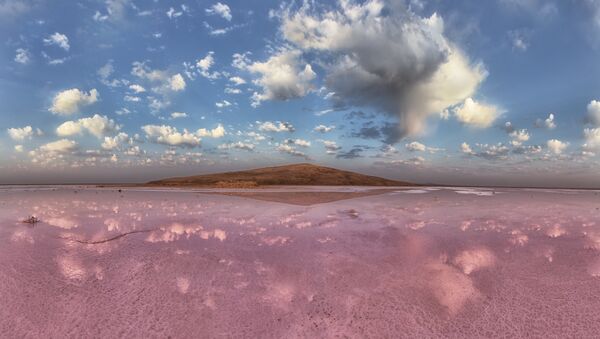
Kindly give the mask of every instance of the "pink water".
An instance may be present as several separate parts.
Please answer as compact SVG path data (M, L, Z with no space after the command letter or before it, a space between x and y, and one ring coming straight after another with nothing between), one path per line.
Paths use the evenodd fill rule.
M0 191L0 337L27 337L249 337L253 338L336 337L454 337L569 337L580 338L599 337L600 324L600 195L594 191L546 190L416 189L310 206L300 206L195 192L94 189L30 189L9 188ZM32 226L18 221L35 214L42 222Z

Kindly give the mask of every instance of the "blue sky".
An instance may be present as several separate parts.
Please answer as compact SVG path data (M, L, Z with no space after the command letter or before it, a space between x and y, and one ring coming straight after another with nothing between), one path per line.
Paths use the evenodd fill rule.
M311 2L249 1L149 1L123 0L63 2L37 0L25 1L0 0L0 125L0 183L136 182L165 177L301 162L309 162L422 183L599 187L600 105L600 0L551 1L531 0L461 1L389 0Z

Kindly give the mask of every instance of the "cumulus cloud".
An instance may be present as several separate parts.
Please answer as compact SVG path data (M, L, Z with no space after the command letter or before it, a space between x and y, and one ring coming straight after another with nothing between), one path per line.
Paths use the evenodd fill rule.
M314 129L315 132L324 133L326 133L331 131L336 128L332 124L331 126L327 126L322 124L317 126Z
M458 121L467 125L479 128L486 128L492 125L492 124L500 114L500 110L496 106L484 104L477 102L471 98L467 98L461 106L455 108L454 113Z
M434 153L441 150L440 148L429 147L419 142L415 141L404 145L406 146L405 147L408 151L415 152L425 152Z
M523 144L521 143L528 141L530 138L530 136L526 129L523 129L519 130L515 130L513 131L508 135L512 138L511 143L514 146L519 146Z
M43 40L45 45L55 45L67 51L70 49L69 40L67 36L63 34L56 32L54 33Z
M7 130L9 135L13 140L18 141L22 141L26 139L30 139L33 135L33 128L30 126L26 126L22 128L10 128Z
M218 126L213 129L209 130L202 128L197 131L197 135L201 137L222 138L226 133L226 131L222 124L218 124Z
M92 117L84 118L74 121L67 121L60 125L56 130L57 135L63 137L81 134L86 131L98 138L101 138L107 134L111 134L120 130L121 126L117 125L114 120L108 118L108 117L96 114Z
M170 75L165 71L152 69L143 62L136 62L133 63L131 74L141 79L147 80L152 83L158 83L159 85L151 89L157 93L166 94L169 92L176 92L183 91L186 87L186 82L182 75L178 73Z
M31 57L30 53L27 49L19 48L18 48L15 53L16 53L15 56L14 61L21 64L28 64L30 61Z
M169 88L174 91L181 91L185 89L186 87L186 83L182 75L178 73L169 78Z
M302 139L286 139L284 142L284 144L292 145L296 145L302 147L306 147L304 148L310 147L311 143L312 142Z
M160 144L179 147L195 147L200 145L200 137L193 133L188 132L188 130L184 128L183 132L179 132L175 127L164 125L146 125L141 128L145 133L147 138L151 141Z
M87 93L76 88L60 91L53 99L52 105L49 110L52 113L60 115L71 115L79 112L81 108L88 106L98 101L99 95L98 91L94 88Z
M461 152L466 154L471 155L475 154L475 152L474 152L469 144L465 142L464 141L461 145Z
M266 100L278 100L283 101L305 96L309 91L313 89L312 81L317 77L310 64L305 64L302 67L300 59L301 52L297 50L282 50L264 62L254 62L246 67L252 73L258 74L259 78L255 80L255 84L262 87L262 93L254 92L252 99L252 106L256 107Z
M260 131L271 132L294 132L295 130L294 126L291 123L287 122L275 122L265 121L267 122L259 123L258 127Z
M236 149L245 150L250 152L254 150L255 149L255 145L254 144L246 143L238 141L239 142L232 143L222 144L217 147L220 149L225 150Z
M129 89L136 93L142 93L146 92L146 89L142 86L138 84L133 84L129 86Z
M198 68L198 73L202 76L208 79L215 79L219 78L221 74L215 71L211 73L210 71L213 66L215 62L214 57L214 52L210 50L204 58L197 60L196 65L197 70Z
M104 150L113 150L119 147L122 143L127 142L131 143L132 142L131 138L129 138L128 134L122 132L117 135L113 137L104 137L104 140L101 146Z
M592 124L597 127L600 127L600 101L594 100L592 100L587 106L587 114L588 122Z
M480 84L488 75L482 63L471 63L465 54L444 35L444 21L438 14L423 18L407 10L401 2L391 2L380 0L369 0L361 3L341 0L337 9L318 13L307 1L297 12L285 7L279 14L282 34L288 41L304 51L314 51L325 55L331 60L326 78L327 88L335 93L332 98L339 104L350 104L360 106L370 106L398 117L400 123L398 137L416 134L422 131L427 117L441 112L446 108L456 105L473 96Z
M546 128L550 130L556 128L555 117L554 113L550 113L548 117L545 119L537 119L536 122L536 127L542 128Z
M67 139L62 139L57 141L51 142L44 145L40 146L40 151L51 153L55 153L64 154L73 152L78 149L78 144L74 141Z
M276 150L282 153L285 153L293 156L302 157L306 158L307 157L305 153L297 150L297 149L293 147L288 144L279 144L276 148Z
M568 143L555 139L552 139L547 141L547 148L553 153L557 155L561 154L568 147Z
M218 2L215 4L204 10L209 15L216 15L220 16L228 21L232 21L232 16L230 7L226 4L220 3L222 2Z
M584 149L591 150L596 150L600 149L600 128L587 128L585 129L584 130L584 136L585 140Z
M482 158L488 160L506 160L511 149L505 145L501 143L493 144L483 144L479 143L475 144L478 150L479 151L474 151L472 147L468 143L464 142L461 145L461 151L465 154L471 156Z
M238 76L233 76L235 77L230 77L229 80L231 82L238 86L241 85L246 84L246 81L242 78Z
M189 116L186 113L182 112L172 112L170 116L172 118L170 119L174 119L185 118Z

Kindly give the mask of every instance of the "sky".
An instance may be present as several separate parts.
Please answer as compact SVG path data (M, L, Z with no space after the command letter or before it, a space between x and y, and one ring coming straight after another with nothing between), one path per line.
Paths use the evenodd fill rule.
M140 182L161 178L306 162L419 183L600 188L600 0L511 0L465 1L419 0L313 1L96 0L82 1L0 0L0 129L0 184Z

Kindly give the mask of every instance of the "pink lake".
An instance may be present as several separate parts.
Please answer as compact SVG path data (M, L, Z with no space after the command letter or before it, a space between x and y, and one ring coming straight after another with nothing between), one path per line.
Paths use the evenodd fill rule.
M600 191L582 190L423 188L398 189L381 194L306 206L216 194L210 190L183 190L106 189L90 187L7 187L0 190L0 337L53 337L204 338L235 337L266 338L370 338L558 337L591 338L600 334ZM365 188L283 188L273 189L277 192L361 191ZM19 222L33 214L42 221L32 226Z

